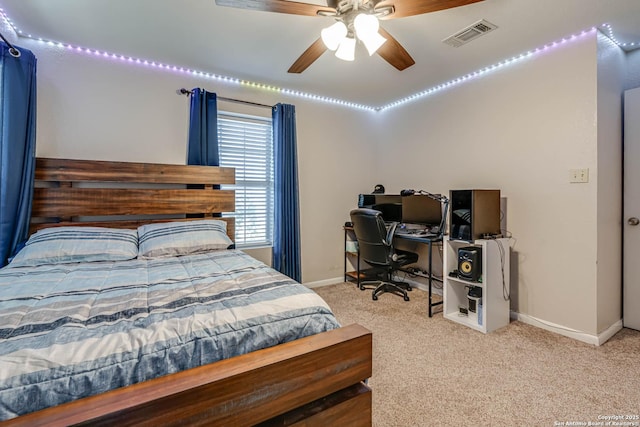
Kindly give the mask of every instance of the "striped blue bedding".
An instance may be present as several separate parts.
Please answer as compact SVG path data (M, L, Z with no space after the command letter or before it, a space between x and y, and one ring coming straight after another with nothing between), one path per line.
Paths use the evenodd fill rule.
M0 421L48 407L293 340L339 327L337 321L324 301L312 291L240 251L222 250L202 254L145 260L113 261L38 266L0 269Z

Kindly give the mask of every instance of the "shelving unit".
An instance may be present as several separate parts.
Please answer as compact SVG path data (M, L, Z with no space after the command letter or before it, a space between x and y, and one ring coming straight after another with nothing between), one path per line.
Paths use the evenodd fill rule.
M508 296L510 283L509 255L510 255L509 239L502 238L498 239L476 240L472 242L445 239L444 262L444 280L443 293L444 307L443 312L445 318L484 333L490 332L509 324L509 300L504 298ZM479 281L475 282L448 275L453 271L458 269L458 249L467 246L477 246L482 248L482 274ZM476 313L470 312L466 315L461 313L460 308L468 309L468 286L479 286L482 290L482 308L478 307Z
M357 248L357 242L353 228L351 227L344 226L344 282L354 282L360 287L360 281L372 277L368 273L371 269L364 262L360 260L359 252ZM361 269L361 262L366 265Z

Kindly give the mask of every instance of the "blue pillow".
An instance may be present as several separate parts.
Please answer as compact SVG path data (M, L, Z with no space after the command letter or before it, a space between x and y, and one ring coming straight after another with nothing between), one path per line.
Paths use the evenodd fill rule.
M138 227L139 247L138 257L145 259L167 256L179 256L228 248L233 242L226 233L227 222L219 220L194 220L187 221L159 223L145 225Z
M8 265L12 267L33 266L49 264L107 261L117 261L128 260L136 258L138 251L138 238L136 230L117 229L98 227L54 227L40 230L32 235L24 246Z

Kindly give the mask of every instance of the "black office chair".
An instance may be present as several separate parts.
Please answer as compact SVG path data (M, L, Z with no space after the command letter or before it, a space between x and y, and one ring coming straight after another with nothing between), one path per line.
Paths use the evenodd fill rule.
M361 258L375 269L381 270L382 274L381 280L360 282L360 289L365 290L364 285L373 283L377 284L372 294L373 300L377 300L380 294L388 292L403 296L405 301L410 301L406 291L411 291L411 287L408 283L392 281L392 273L405 265L417 262L418 254L411 252L394 249L392 242L397 223L392 223L387 229L381 213L377 210L360 208L352 210L350 214Z

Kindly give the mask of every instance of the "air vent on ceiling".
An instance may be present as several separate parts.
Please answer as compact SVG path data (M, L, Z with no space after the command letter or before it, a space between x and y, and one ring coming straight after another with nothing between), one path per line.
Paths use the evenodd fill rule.
M498 28L496 25L484 20L480 20L451 36L443 40L443 43L450 45L454 47L459 47L485 34Z

